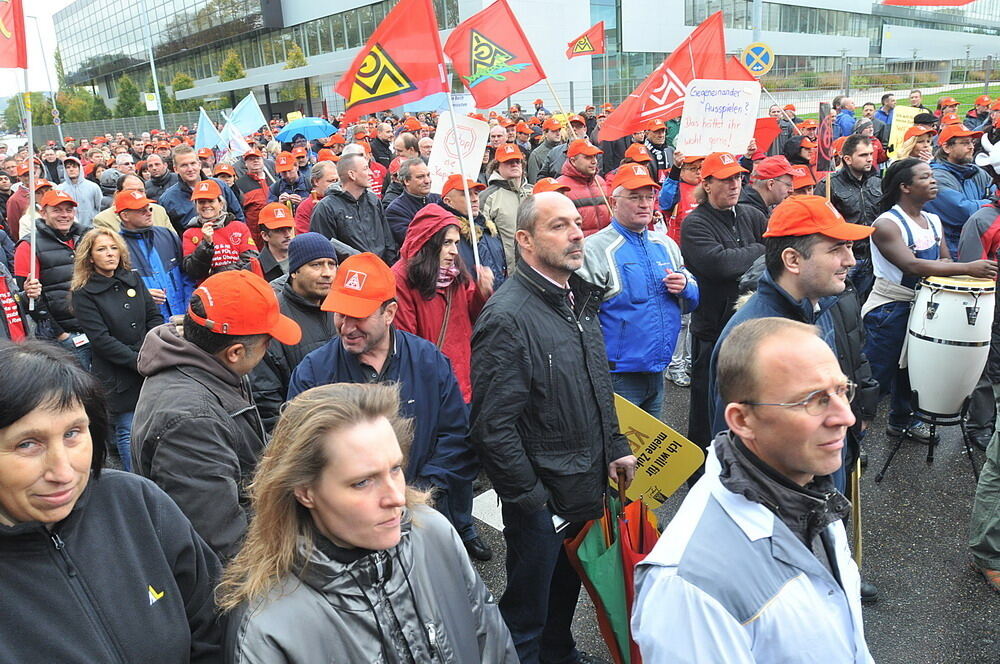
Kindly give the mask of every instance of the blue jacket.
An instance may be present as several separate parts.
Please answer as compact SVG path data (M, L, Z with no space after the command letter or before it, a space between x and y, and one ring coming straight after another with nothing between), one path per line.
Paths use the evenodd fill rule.
M585 264L579 271L580 276L604 291L599 316L611 372L659 372L664 370L671 360L681 324L681 315L695 309L699 302L698 286L693 276L684 268L680 250L674 241L661 232L644 230L640 234L629 230L613 218L611 224L588 238L585 244ZM677 295L669 294L663 281L668 270L682 272L687 278L687 286Z
M195 207L191 199L192 189L181 180L164 191L157 202L165 208L172 223L179 232L186 228L186 224L195 214ZM227 208L239 221L245 221L245 215L238 199L230 187L217 178L206 178L217 183L220 187L226 200Z
M414 437L405 473L406 481L424 487L447 488L454 481L472 481L477 468L476 456L467 442L468 415L461 391L448 360L432 343L409 333L392 329L392 350L378 382L397 382L401 391L402 415L414 419ZM338 382L367 383L368 379L356 357L344 350L339 335L307 355L291 374L288 396L289 400L311 387Z
M269 202L277 202L279 197L282 193L297 194L304 200L310 195L309 180L303 178L300 173L300 177L294 182L289 182L280 176L271 186L269 190Z
M874 118L890 126L893 122L894 110L893 108L888 114L880 107L874 114Z
M982 207L991 203L986 197L991 185L991 178L984 170L974 164L957 165L947 161L934 160L930 164L939 187L937 197L925 204L924 209L939 216L942 222L945 237L951 257L958 256L958 246L962 229L968 219Z
M167 228L154 226L137 231L122 229L120 232L128 247L133 268L141 277L147 289L163 289L166 294L166 301L158 306L165 322L173 315L183 315L186 311L189 300L193 290L193 284L183 273L181 268L182 256L181 244L177 235Z
M385 215L397 246L402 246L409 225L416 213L425 206L432 203L441 204L441 195L430 193L422 198L404 191L385 208Z
M853 133L856 122L854 111L843 108L841 108L834 119L834 138L838 138L844 136L849 136Z

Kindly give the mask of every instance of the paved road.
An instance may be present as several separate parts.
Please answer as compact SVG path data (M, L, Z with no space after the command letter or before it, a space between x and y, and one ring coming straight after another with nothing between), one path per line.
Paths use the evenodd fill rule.
M878 664L1000 664L1000 600L970 568L966 545L968 520L975 487L971 467L962 447L958 428L941 429L942 439L934 465L925 464L926 448L909 443L901 449L881 485L873 481L890 447L884 432L884 417L878 418L866 443L870 465L862 480L864 561L863 576L881 589L878 603L865 608L865 625L869 646ZM601 656L609 657L597 630L592 605L584 595L577 613L575 632L580 648ZM504 588L502 537L496 529L481 523L481 532L497 553L491 562L478 565L485 582L497 594ZM683 432L686 428L688 391L667 383L665 421ZM683 498L683 488L660 510L661 522L670 518ZM976 449L979 464L983 455ZM823 662L819 652L815 661Z

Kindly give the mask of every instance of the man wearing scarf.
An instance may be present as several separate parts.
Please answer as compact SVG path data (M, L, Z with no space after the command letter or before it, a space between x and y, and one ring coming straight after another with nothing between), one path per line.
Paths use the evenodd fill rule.
M850 407L855 387L842 372L837 359L815 327L783 318L758 318L734 327L718 354L718 379L728 430L717 435L707 454L705 474L694 486L650 555L636 569L636 600L632 620L632 633L646 661L704 661L738 663L818 660L840 664L873 662L864 638L858 569L851 556L842 520L851 504L833 485L830 475L840 467L845 435L856 419Z

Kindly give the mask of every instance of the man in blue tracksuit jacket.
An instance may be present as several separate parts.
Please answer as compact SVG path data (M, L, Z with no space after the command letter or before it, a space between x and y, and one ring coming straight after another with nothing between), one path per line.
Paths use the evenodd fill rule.
M612 204L614 215L611 224L588 238L585 244L585 262L578 274L604 290L599 316L615 391L653 416L660 419L664 384L663 372L671 360L681 324L681 316L698 307L699 291L694 278L683 266L680 250L674 241L662 233L646 230L652 219L657 186L642 165L626 164L620 168L612 184Z
M950 256L958 256L958 246L962 229L969 217L991 201L987 198L992 182L991 176L973 162L974 151L982 132L971 131L960 125L952 125L944 128L939 136L940 154L930 165L938 185L938 196L926 204L924 210L940 216Z

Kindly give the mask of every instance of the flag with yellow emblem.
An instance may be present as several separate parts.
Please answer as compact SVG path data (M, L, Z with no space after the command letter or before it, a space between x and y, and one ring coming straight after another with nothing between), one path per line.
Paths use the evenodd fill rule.
M22 0L0 0L0 68L12 68L27 69L27 55Z
M601 21L574 40L568 43L568 47L566 53L566 57L570 59L574 57L585 55L600 55L605 53L605 22Z

